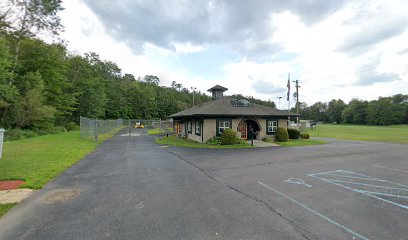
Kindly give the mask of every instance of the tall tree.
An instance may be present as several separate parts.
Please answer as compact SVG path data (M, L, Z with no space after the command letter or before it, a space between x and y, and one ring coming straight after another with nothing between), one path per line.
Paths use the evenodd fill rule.
M5 118L10 108L15 102L18 96L18 92L15 86L9 85L8 81L12 78L13 74L11 71L11 65L9 50L7 42L4 38L0 38L0 121L1 125L6 126Z
M366 124L367 122L367 111L368 103L367 101L363 101L356 99L354 99L343 109L342 114L342 122L356 124Z
M343 109L347 106L346 105L341 99L336 100L334 99L328 103L327 112L328 118L329 116L329 121L332 122L340 123L342 120L342 113Z
M159 85L160 81L159 77L152 75L147 75L144 77L144 81L149 84Z
M369 102L367 110L367 120L368 124L373 125L386 125L402 123L404 116L403 108L401 106L393 104L392 98L381 98L381 97L377 100Z
M58 12L62 10L62 0L6 0L5 4L2 4L0 10L1 31L7 33L14 41L14 65L13 70L14 72L14 67L18 65L20 53L20 46L21 42L24 38L33 37L40 33L49 33L56 35L62 30L62 26ZM10 79L10 84L12 84L14 80Z
M21 90L21 85L25 83L24 79L21 79L26 73L37 72L41 75L44 85L45 103L57 109L57 120L61 121L72 112L75 101L75 97L68 90L72 87L66 77L66 51L65 46L58 44L49 44L37 39L24 39L21 43L22 52L21 53L19 65L15 72L20 75L15 78L18 80L15 84Z

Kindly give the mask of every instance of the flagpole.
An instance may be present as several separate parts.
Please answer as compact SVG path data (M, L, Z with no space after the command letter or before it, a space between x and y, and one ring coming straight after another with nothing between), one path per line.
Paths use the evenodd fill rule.
M290 73L288 73L288 81L287 86L288 90L287 94L288 108L288 112L289 114L290 112ZM289 128L290 126L290 117L288 113L288 126Z

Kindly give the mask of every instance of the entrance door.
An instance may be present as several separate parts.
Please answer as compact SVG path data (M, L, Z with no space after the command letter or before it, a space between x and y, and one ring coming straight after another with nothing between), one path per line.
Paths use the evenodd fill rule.
M247 139L247 123L245 122L241 122L238 127L238 131L241 132L241 139Z

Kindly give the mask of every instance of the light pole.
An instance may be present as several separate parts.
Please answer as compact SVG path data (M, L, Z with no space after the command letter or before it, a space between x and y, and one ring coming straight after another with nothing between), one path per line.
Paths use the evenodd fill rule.
M194 87L194 89L192 86L191 88L193 92L193 108L194 106L194 98L195 90L198 88Z
M281 97L277 97L278 99L279 104L279 108L277 109L280 109L280 100L283 98Z

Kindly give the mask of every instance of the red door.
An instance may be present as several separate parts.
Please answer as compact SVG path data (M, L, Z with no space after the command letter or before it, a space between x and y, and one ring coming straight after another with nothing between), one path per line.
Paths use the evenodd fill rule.
M238 127L238 131L241 132L241 139L247 139L247 123L245 122L241 122Z

